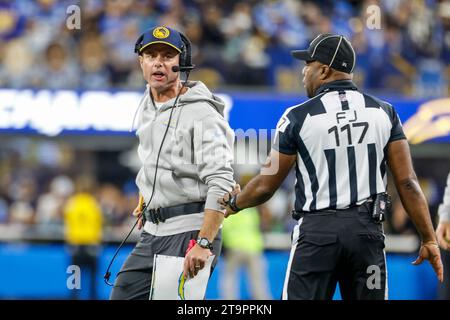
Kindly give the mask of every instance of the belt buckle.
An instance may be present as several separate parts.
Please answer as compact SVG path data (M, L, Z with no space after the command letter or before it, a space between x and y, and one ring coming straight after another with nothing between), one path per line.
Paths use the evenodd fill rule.
M154 209L154 215L155 223L158 224L160 222L165 222L165 220L162 216L162 215L160 211L161 208L156 208L158 209Z
M153 224L157 224L157 222L155 218L155 209L150 209L149 212L149 219Z
M158 215L157 213L158 209L153 209L149 210L149 217L152 223L154 224L158 224L159 222Z

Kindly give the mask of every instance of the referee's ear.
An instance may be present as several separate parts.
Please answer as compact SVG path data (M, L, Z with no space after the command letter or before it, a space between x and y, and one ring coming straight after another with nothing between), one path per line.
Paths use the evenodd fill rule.
M322 64L320 67L320 77L319 75L320 80L324 80L328 78L332 74L332 70L328 65Z

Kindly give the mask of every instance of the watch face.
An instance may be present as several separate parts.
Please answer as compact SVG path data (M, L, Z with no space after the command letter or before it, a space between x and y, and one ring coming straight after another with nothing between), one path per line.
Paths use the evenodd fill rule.
M199 238L201 239L197 239L199 240L197 241L200 246L206 248L208 248L210 244L208 240L209 239L203 238Z

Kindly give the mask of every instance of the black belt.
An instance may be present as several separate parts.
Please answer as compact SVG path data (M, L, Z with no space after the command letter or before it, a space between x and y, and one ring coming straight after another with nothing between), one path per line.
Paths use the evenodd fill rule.
M314 215L312 214L328 213L332 214L337 213L341 213L347 211L352 211L356 210L361 213L372 213L373 209L373 200L369 200L360 205L351 206L351 207L344 209L326 209L314 211L297 211L293 210L292 213L292 218L296 220L298 220L302 218L307 214L309 214Z
M144 213L145 219L151 221L156 224L160 222L165 222L166 219L169 219L177 216L198 213L204 212L205 202L203 201L201 202L196 202L167 207L163 208L151 209L146 209Z

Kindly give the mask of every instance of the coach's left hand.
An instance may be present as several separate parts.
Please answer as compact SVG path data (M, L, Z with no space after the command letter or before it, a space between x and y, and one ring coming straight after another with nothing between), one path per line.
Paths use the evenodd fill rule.
M212 255L212 253L209 249L200 247L197 243L190 251L186 254L184 262L184 277L190 276L188 278L192 278L197 275L199 271L203 269L207 261L208 257Z

